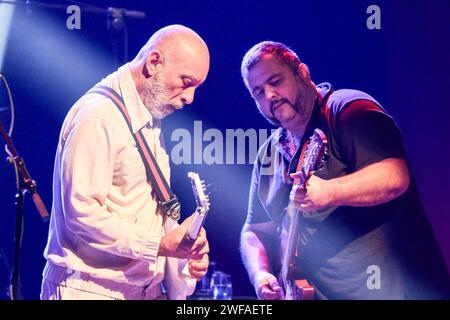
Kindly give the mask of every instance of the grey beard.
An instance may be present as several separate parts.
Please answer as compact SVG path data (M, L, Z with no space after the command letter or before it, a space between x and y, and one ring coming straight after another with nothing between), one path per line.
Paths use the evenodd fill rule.
M153 78L150 78L145 89L145 97L143 102L146 107L154 118L158 119L162 119L169 114L173 112L173 108L166 103L168 99L169 94L163 83L164 75L160 73L156 73Z

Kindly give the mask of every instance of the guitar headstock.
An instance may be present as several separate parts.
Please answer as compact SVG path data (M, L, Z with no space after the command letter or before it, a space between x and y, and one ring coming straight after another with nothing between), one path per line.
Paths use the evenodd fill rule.
M190 178L193 190L194 195L196 200L197 207L197 211L199 211L202 213L207 213L210 205L209 198L206 194L206 187L204 181L200 179L200 177L198 173L193 172L189 172L188 177Z
M320 166L324 164L327 151L327 139L325 133L320 129L316 128L313 133L302 152L300 159L299 165L301 165L301 176L299 179L299 185L303 185L306 181L312 172L318 170Z

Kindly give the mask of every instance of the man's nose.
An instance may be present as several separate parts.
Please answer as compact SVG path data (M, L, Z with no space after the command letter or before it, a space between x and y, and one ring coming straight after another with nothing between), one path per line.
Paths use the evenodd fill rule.
M192 87L187 89L186 89L183 93L181 97L181 101L186 105L186 104L190 104L194 101L195 89L196 88Z
M264 87L265 97L268 101L270 101L274 100L277 96L277 94L273 87L269 86Z

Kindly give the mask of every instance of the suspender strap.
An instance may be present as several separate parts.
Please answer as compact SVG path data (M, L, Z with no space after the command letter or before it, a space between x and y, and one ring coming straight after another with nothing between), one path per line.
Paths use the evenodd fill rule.
M159 166L141 131L134 133L132 129L131 120L122 97L113 89L105 86L96 86L88 92L100 94L110 99L116 106L123 116L134 139L144 164L146 170L147 180L153 187L156 192L159 202L159 203L167 215L174 220L178 220L180 216L181 207L176 196L175 196L163 175Z

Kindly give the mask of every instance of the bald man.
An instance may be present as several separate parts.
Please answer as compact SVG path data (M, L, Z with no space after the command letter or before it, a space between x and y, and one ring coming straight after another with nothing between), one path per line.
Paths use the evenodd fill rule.
M196 281L207 273L209 247L204 229L195 241L187 242L183 241L190 219L186 219L181 225L168 217L158 205L158 200L151 184L147 182L146 170L132 134L140 132L153 153L166 180L170 181L169 158L163 144L160 125L163 118L193 102L195 90L205 81L209 68L209 53L205 42L191 29L177 24L157 31L144 46L133 61L123 66L96 85L109 88L122 98L130 118L130 126L113 101L105 96L91 91L81 97L69 111L63 124L56 154L53 185L53 203L48 242L44 253L47 263L43 272L41 299L162 299L167 295L169 299L184 299L194 291Z

